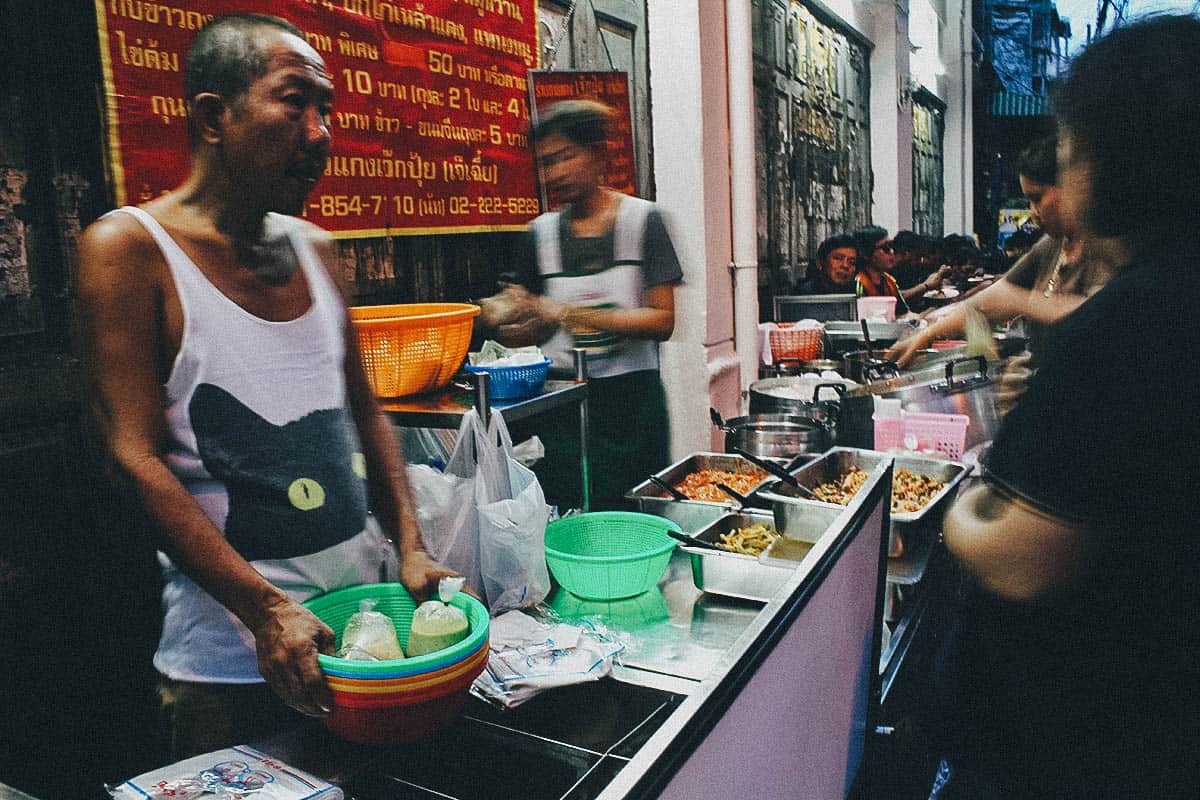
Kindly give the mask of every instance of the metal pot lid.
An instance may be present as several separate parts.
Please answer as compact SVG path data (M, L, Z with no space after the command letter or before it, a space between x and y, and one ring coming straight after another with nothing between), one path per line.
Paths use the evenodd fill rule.
M860 385L848 391L850 397L856 397L887 394L907 389L928 387L934 391L960 391L994 383L992 376L997 362L991 362L982 356L939 362L903 373L898 376ZM952 379L947 380L948 372L952 374Z
M842 383L848 392L857 388L860 384L845 378L824 378L810 373L806 375L771 378L759 380L750 384L749 391L763 394L775 398L801 401L811 403L813 399L813 391L817 385L824 383ZM822 389L822 400L837 400L838 396L834 390Z
M795 432L819 431L824 429L823 425L818 421L808 417L792 414L756 414L725 420L725 428L730 431Z

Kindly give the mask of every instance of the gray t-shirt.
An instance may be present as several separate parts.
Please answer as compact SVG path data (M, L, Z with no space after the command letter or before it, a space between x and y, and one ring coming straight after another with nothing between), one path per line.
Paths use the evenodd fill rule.
M642 273L645 287L678 283L682 278L682 269L661 214L655 207L647 215L643 243ZM558 228L564 273L595 273L612 266L614 258L614 234L611 230L601 237L579 237L572 232L567 215L561 214ZM517 281L531 291L540 294L544 288L543 277L537 269L535 236L531 230L526 232L522 246L528 255L523 261L527 268Z
M1020 287L1031 290L1037 286L1043 289L1062 251L1061 241L1044 234L1026 254L1021 257L1005 274L1004 279Z

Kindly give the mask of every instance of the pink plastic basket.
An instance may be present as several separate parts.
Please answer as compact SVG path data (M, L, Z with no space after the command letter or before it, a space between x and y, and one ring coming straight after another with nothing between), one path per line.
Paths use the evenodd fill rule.
M881 318L886 321L895 321L896 297L871 297L859 297L856 302L859 319L874 319Z
M953 460L962 457L969 417L965 415L922 412L904 412L901 418L875 416L874 435L875 450L884 451L905 448L905 441L910 435L916 438L916 452L933 449L943 453Z

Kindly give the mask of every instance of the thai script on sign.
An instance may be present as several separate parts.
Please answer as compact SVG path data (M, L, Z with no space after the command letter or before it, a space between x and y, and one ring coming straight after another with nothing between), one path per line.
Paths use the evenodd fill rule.
M529 135L528 70L537 60L536 0L424 0L415 3L378 0L277 0L270 9L303 29L305 41L324 58L335 88L335 106L329 118L334 145L321 180L303 213L343 238L403 233L519 230L539 211ZM186 51L198 30L217 15L244 10L244 0L193 0L183 1L103 0L97 6L108 115L109 157L120 204L155 196L180 184L188 168L188 101L183 91Z

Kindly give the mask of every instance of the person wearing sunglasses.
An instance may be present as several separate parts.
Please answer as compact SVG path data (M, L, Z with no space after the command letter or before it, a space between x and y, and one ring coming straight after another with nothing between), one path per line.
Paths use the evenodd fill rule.
M855 231L853 235L858 248L859 271L856 277L856 296L861 297L897 297L897 314L911 312L924 294L940 287L943 277L948 270L946 266L940 267L919 283L908 289L901 289L891 273L895 267L895 248L886 229L878 226L866 226Z

